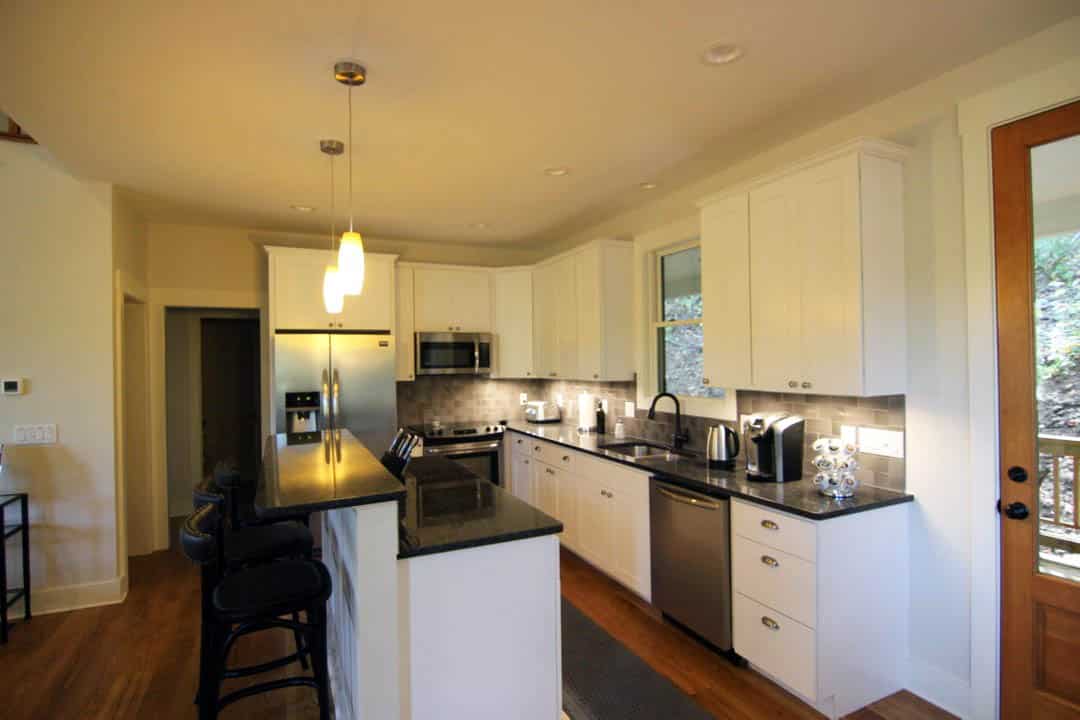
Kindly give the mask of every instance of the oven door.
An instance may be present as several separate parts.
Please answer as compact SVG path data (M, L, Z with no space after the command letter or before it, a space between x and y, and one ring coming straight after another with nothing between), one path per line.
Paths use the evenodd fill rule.
M491 373L492 335L485 333L416 333L416 375L435 375L458 374L482 375Z
M425 445L424 455L444 457L466 468L482 479L490 482L495 485L502 485L500 472L501 460L501 441L497 439L477 442L442 445Z

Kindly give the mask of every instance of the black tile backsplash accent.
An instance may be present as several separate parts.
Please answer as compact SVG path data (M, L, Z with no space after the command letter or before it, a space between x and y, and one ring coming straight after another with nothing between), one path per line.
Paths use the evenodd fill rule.
M518 395L523 392L532 400L554 400L559 393L563 398L564 423L577 423L577 395L586 391L598 399L607 399L609 406L609 432L614 429L615 418L623 418L627 435L668 444L674 432L674 417L669 400L661 400L664 411L658 409L656 420L647 420L647 407L637 407L634 417L624 417L624 402L637 402L636 382L586 382L555 380L496 380L466 376L419 377L416 381L397 383L399 424L429 423L435 417L445 422L514 420L524 418ZM905 431L905 396L863 398L740 391L736 394L738 416L761 413L784 412L800 415L806 419L806 444L804 456L809 475L813 456L810 446L820 436L839 436L842 423ZM905 460L861 453L860 482L900 492L905 491ZM690 436L687 449L703 452L709 427L723 423L735 428L734 422L703 417L683 415L683 426Z

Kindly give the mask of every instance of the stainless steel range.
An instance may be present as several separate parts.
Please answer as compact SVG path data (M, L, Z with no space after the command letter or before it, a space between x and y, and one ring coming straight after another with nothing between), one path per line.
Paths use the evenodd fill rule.
M498 423L480 422L457 422L453 423L430 423L422 425L410 426L410 430L419 434L423 439L423 451L425 456L436 455L444 457L464 466L480 477L496 485L502 485L501 470L501 451L504 426Z

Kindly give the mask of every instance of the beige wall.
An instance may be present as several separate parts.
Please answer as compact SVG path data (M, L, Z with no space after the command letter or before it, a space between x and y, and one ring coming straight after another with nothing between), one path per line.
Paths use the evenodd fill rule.
M113 188L113 224L112 228L113 244L113 268L124 273L131 279L143 287L146 285L148 269L147 224L136 209L132 201L120 190Z
M107 184L83 182L70 176L42 147L0 142L0 236L3 247L0 281L5 308L0 317L0 375L26 377L30 391L22 396L0 398L0 439L9 440L16 424L57 423L58 443L52 446L8 447L0 488L29 490L32 516L31 553L36 610L45 611L120 600L123 592L117 561L114 444L112 229L112 188Z
M148 284L153 289L169 288L202 289L243 293L264 293L266 285L265 257L262 251L249 240L249 232L243 229L151 223L149 227L149 241Z

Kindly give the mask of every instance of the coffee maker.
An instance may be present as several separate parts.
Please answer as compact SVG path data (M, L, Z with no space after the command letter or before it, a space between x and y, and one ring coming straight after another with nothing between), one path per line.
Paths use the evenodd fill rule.
M800 481L802 475L805 422L803 418L794 415L776 414L770 416L752 415L744 423L745 443L747 458L747 477L752 480L780 482Z

